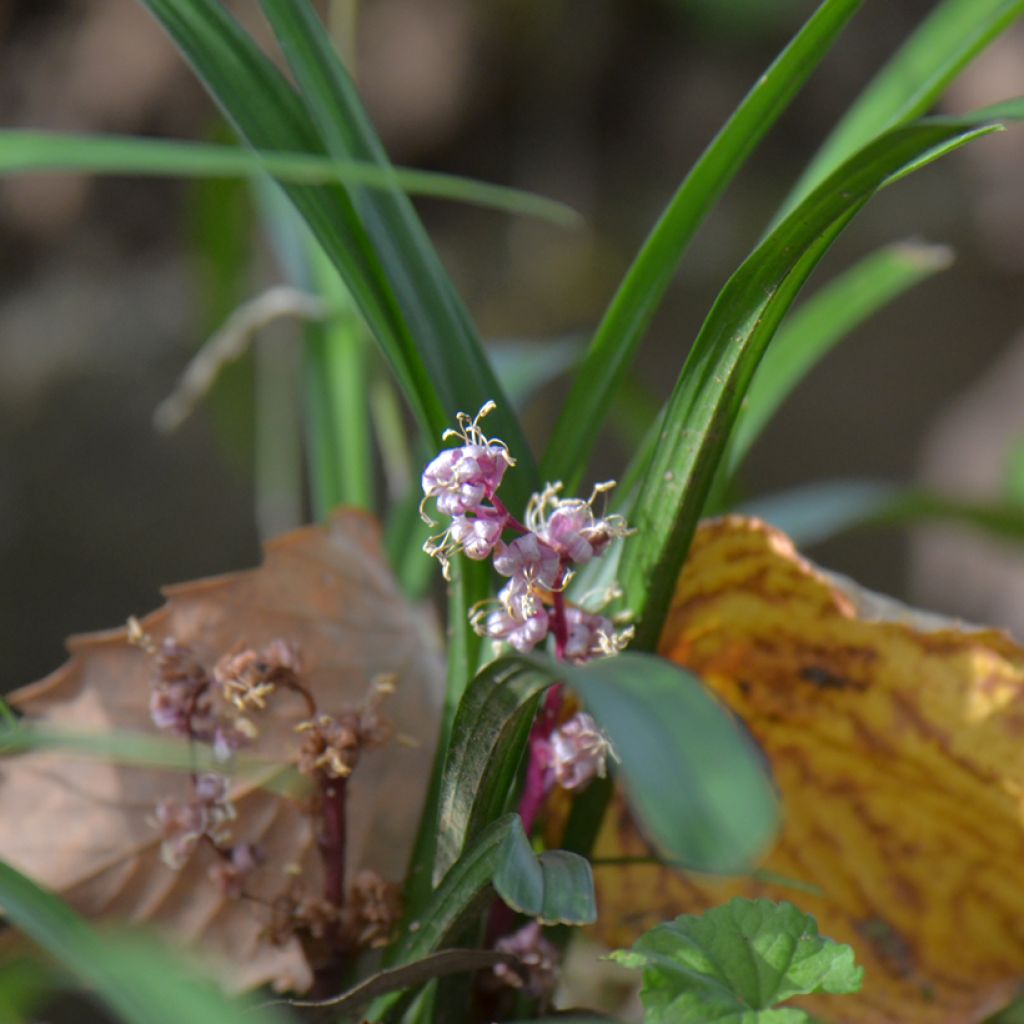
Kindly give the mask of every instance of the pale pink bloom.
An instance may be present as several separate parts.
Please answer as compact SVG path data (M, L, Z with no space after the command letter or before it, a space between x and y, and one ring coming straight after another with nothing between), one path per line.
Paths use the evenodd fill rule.
M422 475L421 482L425 498L436 498L438 511L445 515L456 516L477 511L483 502L494 496L511 461L505 448L499 445L466 444L460 447L443 451L427 466Z
M607 771L607 757L611 749L610 743L591 716L584 712L579 712L552 732L547 742L546 760L553 782L562 788L569 790L581 789L595 778L605 778Z
M515 617L503 606L496 609L486 616L483 624L482 633L493 640L505 642L521 653L528 653L546 638L549 631L549 616L547 611L541 604L534 614L524 618Z
M554 589L560 583L561 560L558 552L532 533L527 533L507 545L499 545L493 563L495 568L501 575L526 581L533 585L548 590Z
M460 516L454 519L449 530L449 535L457 550L462 550L472 560L483 560L489 557L500 539L504 524L504 520L500 518L469 518Z
M558 497L562 487L560 483L550 484L532 497L526 515L526 525L564 558L576 564L584 564L604 552L612 539L626 536L630 532L623 517L618 515L594 516L593 506L596 499L614 486L612 481L596 485L589 500L585 501L576 498L564 499Z

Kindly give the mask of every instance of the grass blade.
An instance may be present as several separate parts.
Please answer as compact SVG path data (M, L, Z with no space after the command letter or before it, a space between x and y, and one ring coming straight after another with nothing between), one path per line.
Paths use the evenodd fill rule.
M689 242L725 187L815 68L862 0L826 0L757 82L690 171L639 252L604 315L574 382L542 463L544 479L565 481L569 493L575 489L613 393L622 379Z
M847 531L867 526L892 526L928 522L936 522L967 527L998 539L1024 544L1024 506L1011 502L970 500L945 496L923 488L879 481L854 479L819 481L745 502L736 512L762 518L783 530L799 545L813 545Z
M536 473L528 455L528 447L510 403L506 400L466 311L445 272L407 196L396 187L390 191L354 189L349 193L392 285L427 371L451 419L458 409L474 412L492 398L499 406L489 423L518 456L523 452L525 467L510 487L510 497L517 507L524 506L529 492L536 488ZM364 112L352 82L312 7L304 0L260 0L331 156L366 161L388 170L390 163Z
M253 152L234 146L134 137L70 134L39 131L0 131L0 175L32 172L201 178L237 178L267 175L285 183L316 185L338 183L388 191L397 188L409 195L426 196L479 206L509 214L539 219L563 227L580 227L583 217L565 203L510 187L437 172L405 168L384 169L369 162L336 159L307 153Z
M175 955L137 937L98 936L71 908L7 865L0 862L0 903L9 922L36 942L103 1000L121 1019L132 1024L238 1024L281 1024L286 1019L277 1013L225 998L211 983L186 971Z
M777 223L847 158L883 132L925 113L939 97L946 87L969 62L1024 12L1024 0L945 0L937 6L878 73L832 131L793 189L777 216Z
M893 176L925 155L1000 129L985 117L926 120L889 132L857 154L820 186L755 249L722 289L701 330L669 402L658 443L631 516L643 540L625 546L619 571L628 606L638 619L636 645L645 650L654 647L695 528L757 364L789 306L817 262L852 217Z
M240 135L254 150L324 154L323 142L297 95L285 79L221 5L212 0L141 0L163 25ZM289 184L281 186L338 269L390 363L425 434L437 436L448 424L449 416L417 350L413 336L373 244L353 206L349 193L340 185L316 186Z
M865 258L824 287L797 310L779 331L758 367L735 427L725 464L727 475L734 475L757 437L806 374L839 342L866 319L910 288L951 265L953 256L949 247L900 242L881 249Z

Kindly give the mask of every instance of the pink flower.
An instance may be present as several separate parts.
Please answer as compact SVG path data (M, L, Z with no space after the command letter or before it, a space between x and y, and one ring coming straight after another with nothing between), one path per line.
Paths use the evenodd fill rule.
M577 564L584 564L602 553L613 539L626 536L630 532L624 518L618 515L594 516L593 506L599 495L606 493L615 485L611 482L597 484L587 502L577 498L563 499L558 497L562 487L560 483L548 484L544 490L532 497L526 516L526 525L564 559Z
M483 560L490 556L500 539L504 524L503 518L471 518L461 516L454 519L448 533L457 550L462 550L472 560Z
M527 533L508 545L499 545L493 563L496 570L502 575L527 582L532 585L548 590L556 589L560 582L561 560L559 554L554 549L532 533Z
M483 501L492 499L500 485L505 472L514 462L503 443L487 439L480 426L480 422L494 407L494 402L488 402L473 419L463 413L458 414L459 429L446 431L444 438L456 437L465 442L459 447L443 451L425 468L421 479L425 500L436 497L438 512L449 516L459 516L480 511Z
M547 610L541 605L534 613L523 618L519 618L511 614L506 607L502 606L492 611L486 616L481 630L482 634L494 640L505 642L521 653L528 653L546 638L549 631L549 616Z
M610 743L591 716L584 712L579 712L552 732L547 742L546 761L554 783L567 790L581 789L595 778L604 778L607 772L607 757L611 749Z
M572 663L581 664L594 658L614 652L614 642L616 635L613 623L605 616L589 613L578 607L568 606L565 612L567 631L567 640L565 648L565 658Z

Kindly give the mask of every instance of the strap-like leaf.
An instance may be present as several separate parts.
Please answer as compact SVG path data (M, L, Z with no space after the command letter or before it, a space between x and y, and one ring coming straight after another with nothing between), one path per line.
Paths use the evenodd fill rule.
M674 274L687 245L721 193L818 64L862 0L826 0L756 83L687 175L635 259L606 312L580 368L545 455L542 468L545 479L564 481L570 493L581 477L599 425Z
M973 117L925 120L887 133L849 160L790 214L752 253L725 285L701 329L668 405L659 439L631 517L644 542L625 545L619 573L628 605L638 619L636 644L649 650L655 644L695 528L752 376L776 328L809 274L844 226L877 190L908 168L999 127L987 112Z
M305 153L254 153L234 146L134 137L72 134L37 131L0 131L0 174L17 174L31 171L200 178L235 178L267 175L285 182L301 184L342 184L393 190L396 186L409 195L430 196L544 220L567 227L580 225L582 217L564 203L514 188L437 172L406 168L382 168L372 163L337 159Z
M837 124L795 186L777 216L779 221L846 159L886 130L926 113L948 85L970 61L1024 12L1024 0L942 0L882 68Z
M7 865L0 862L0 905L10 923L45 949L63 967L95 992L127 1024L179 1024L183 1021L206 1024L282 1024L282 1017L268 1008L249 1007L225 998L213 984L188 972L177 956L137 937L100 936L68 906Z
M442 870L504 809L524 748L537 697L548 686L562 679L577 690L612 742L630 802L646 832L670 858L697 870L724 872L746 870L770 841L778 821L774 791L755 746L694 676L658 657L629 653L574 669L539 656L505 658L484 670L469 687L458 712L442 785L438 862Z
M387 276L432 383L448 413L449 422L457 410L474 412L491 398L499 404L488 425L507 442L522 466L515 479L509 479L509 498L518 508L537 483L525 438L486 357L466 309L447 276L409 200L397 185L391 191L351 189L349 195ZM354 86L308 0L260 0L286 56L314 122L331 156L368 162L390 169L388 158L363 109Z

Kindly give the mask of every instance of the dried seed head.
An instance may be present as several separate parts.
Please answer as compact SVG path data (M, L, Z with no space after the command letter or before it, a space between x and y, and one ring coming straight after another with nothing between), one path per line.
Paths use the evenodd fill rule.
M357 873L349 889L342 915L341 926L344 938L357 948L379 948L387 943L401 913L400 887L386 881L376 871L365 869Z

